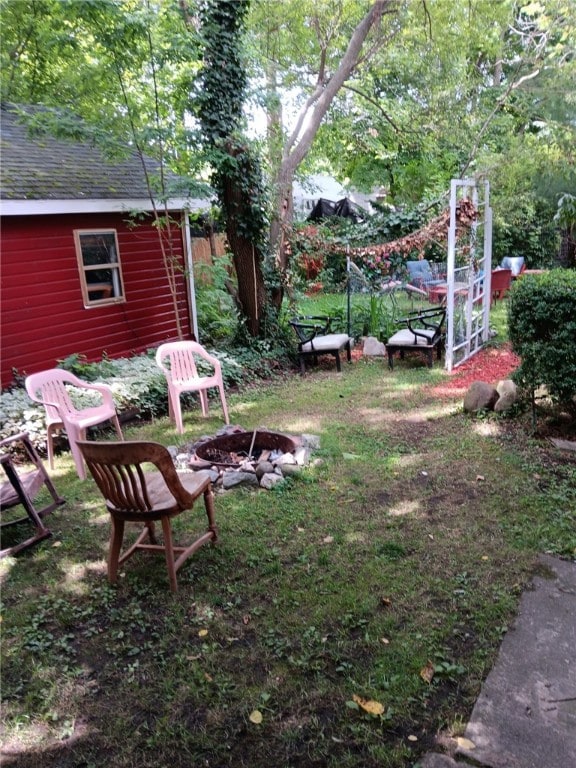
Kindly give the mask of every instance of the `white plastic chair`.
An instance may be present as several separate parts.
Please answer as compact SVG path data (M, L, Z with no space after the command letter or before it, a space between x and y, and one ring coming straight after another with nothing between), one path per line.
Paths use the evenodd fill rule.
M110 387L108 385L85 382L66 370L56 368L29 375L26 379L25 386L29 397L34 401L44 405L46 413L47 445L50 468L54 468L54 455L53 438L55 433L62 428L66 431L71 451L80 479L86 479L86 470L82 455L77 445L77 441L86 439L86 428L98 425L111 419L120 439L124 440ZM98 393L102 401L100 405L79 409L74 405L68 390L69 386Z
M208 403L207 390L214 387L218 388L226 424L230 424L225 395L220 361L215 357L209 354L199 343L192 341L179 341L162 344L156 351L156 363L163 370L167 380L168 390L169 413L171 420L175 422L177 431L181 434L184 432L181 408L180 395L186 392L198 392L203 416L208 417ZM197 365L197 358L201 358L212 366L213 374L206 375L199 373Z

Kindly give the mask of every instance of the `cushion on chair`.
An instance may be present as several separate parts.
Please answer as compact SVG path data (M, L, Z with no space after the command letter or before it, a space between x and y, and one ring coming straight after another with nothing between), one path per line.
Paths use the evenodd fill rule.
M306 353L310 353L336 350L341 350L347 345L351 338L346 334L326 334L328 335L317 336L311 341L306 342L301 345L301 352Z
M398 331L388 340L387 345L394 346L406 346L415 345L428 346L437 332L433 329L418 329L418 336L408 329L403 329Z
M525 266L525 261L524 257L519 256L517 257L504 257L500 265L500 268L505 269L510 269L512 272L512 277L516 277L524 270Z

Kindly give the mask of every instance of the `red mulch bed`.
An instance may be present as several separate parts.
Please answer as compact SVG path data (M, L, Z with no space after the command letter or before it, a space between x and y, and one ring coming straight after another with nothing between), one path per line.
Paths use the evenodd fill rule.
M431 389L432 393L439 395L452 393L457 394L468 389L471 383L478 380L491 384L496 385L500 380L510 378L510 374L520 365L520 358L512 352L509 342L497 347L491 347L483 349L471 358L447 375L447 380ZM352 361L359 361L363 356L362 345L352 348Z
M495 386L500 380L510 378L511 373L520 365L520 359L511 349L510 344L506 343L501 346L484 348L471 358L453 370L449 375L449 380L437 386L433 387L432 392L439 395L447 393L458 393L469 388L474 381L483 381Z

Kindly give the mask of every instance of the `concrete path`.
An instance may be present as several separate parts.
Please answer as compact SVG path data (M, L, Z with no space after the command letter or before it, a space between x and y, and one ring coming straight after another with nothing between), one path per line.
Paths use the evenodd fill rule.
M496 663L484 684L465 731L464 740L471 742L467 749L459 747L454 758L444 754L429 753L417 763L418 768L449 768L476 765L488 768L576 768L576 564L549 556L540 556L544 574L549 571L549 577L538 576L533 579L532 588L523 594L514 626L505 635Z

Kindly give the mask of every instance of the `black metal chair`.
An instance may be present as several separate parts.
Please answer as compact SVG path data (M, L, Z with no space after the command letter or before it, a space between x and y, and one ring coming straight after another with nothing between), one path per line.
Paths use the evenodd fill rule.
M433 356L435 349L440 360L444 338L444 326L446 314L446 308L431 308L410 313L407 317L397 321L405 326L390 337L386 344L389 368L393 370L393 359L396 352L400 353L402 360L406 352L417 352L425 354L429 368L433 367Z
M341 371L340 353L346 349L347 361L351 362L351 338L345 333L332 333L331 328L332 317L326 316L303 316L293 318L290 322L298 337L298 351L301 374L305 374L305 360L311 357L316 365L320 355L332 354L335 358L337 372Z

